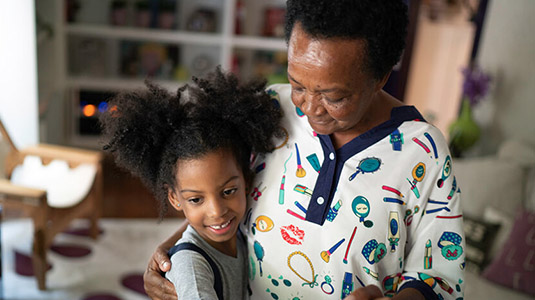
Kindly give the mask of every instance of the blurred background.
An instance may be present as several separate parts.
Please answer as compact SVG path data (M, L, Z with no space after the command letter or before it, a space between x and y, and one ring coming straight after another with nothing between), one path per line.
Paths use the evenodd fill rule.
M142 88L144 78L149 78L174 91L195 76L201 76L218 65L237 74L243 80L262 75L271 83L285 83L287 62L283 27L285 8L285 0L16 0L0 0L0 117L16 146L21 147L40 142L94 150L100 150L98 115L107 109L107 100L120 90ZM463 116L463 100L469 98L469 109L471 140L456 148L455 156L461 159L484 157L496 154L506 140L518 140L530 145L535 145L535 26L535 0L405 0L409 7L410 24L406 50L384 89L409 105L415 105L429 122L438 127L451 142L460 131L451 126ZM104 173L102 217L123 219L156 218L159 212L153 198L140 182L115 166L109 157L104 157L103 166ZM488 79L479 99L470 98L465 89L468 79L462 70L480 70ZM5 211L6 218L18 216ZM181 217L170 210L169 217Z

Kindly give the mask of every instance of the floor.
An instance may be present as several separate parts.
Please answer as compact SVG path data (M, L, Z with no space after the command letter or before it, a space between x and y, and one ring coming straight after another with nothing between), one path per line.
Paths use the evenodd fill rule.
M156 246L178 228L183 220L175 218L158 223L156 219L115 219L107 218L100 221L101 234L96 242L87 236L87 222L80 220L73 222L70 230L57 235L51 250L46 254L50 268L46 276L46 291L39 292L29 257L33 233L31 220L26 218L3 220L1 225L2 265L0 280L0 299L19 300L141 300L148 299L143 290L142 275L149 259Z

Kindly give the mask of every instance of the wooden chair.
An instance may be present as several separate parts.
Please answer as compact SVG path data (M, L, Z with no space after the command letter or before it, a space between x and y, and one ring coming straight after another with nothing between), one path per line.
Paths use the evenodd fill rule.
M32 259L34 272L40 290L46 290L45 275L47 269L46 252L51 245L56 234L66 229L74 218L89 217L90 221L90 234L93 239L97 238L99 229L97 223L100 213L103 190L102 161L102 156L100 152L44 144L40 144L22 149L17 149L0 120L0 142L2 137L9 145L9 152L6 159L5 167L6 179L0 179L0 201L6 211L13 209L21 210L33 219L34 230ZM62 174L56 170L54 175L41 174L41 181L47 181L49 186L37 188L42 182L33 183L31 178L19 178L27 174L23 171L28 161L39 162L40 172L47 172L47 169L62 169L51 165L55 164L63 166L63 172L78 172L75 177L68 173ZM76 190L78 182L85 182L85 186L80 188L82 195ZM74 179L82 175L93 177L82 180ZM55 187L53 192L49 187L52 181L62 181L54 183ZM69 194L61 191L67 184L69 188ZM79 171L86 172L81 175Z

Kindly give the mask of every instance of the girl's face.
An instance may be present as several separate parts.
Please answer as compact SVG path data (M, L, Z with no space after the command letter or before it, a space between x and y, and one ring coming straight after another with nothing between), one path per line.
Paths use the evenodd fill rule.
M236 252L236 233L240 220L244 216L246 208L246 182L240 167L229 150L218 150L208 153L200 158L188 160L181 160L177 161L176 186L175 191L169 190L169 200L175 209L183 211L191 226L213 247L228 255L235 256Z

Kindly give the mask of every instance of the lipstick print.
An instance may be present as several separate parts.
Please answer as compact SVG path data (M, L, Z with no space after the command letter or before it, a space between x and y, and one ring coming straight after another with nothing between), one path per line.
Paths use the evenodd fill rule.
M286 179L285 175L283 175L281 181L279 192L279 203L280 205L284 204L284 193L285 177Z
M342 200L340 199L335 205L334 207L330 208L328 213L326 217L327 221L333 222L336 217L338 214L340 207L341 209L342 204Z
M301 245L303 241L305 233L304 231L293 225L290 225L286 226L282 226L280 230L283 240L292 245Z
M312 196L313 193L314 192L305 186L297 184L294 188L294 191L296 191L302 194L305 194L309 196Z

